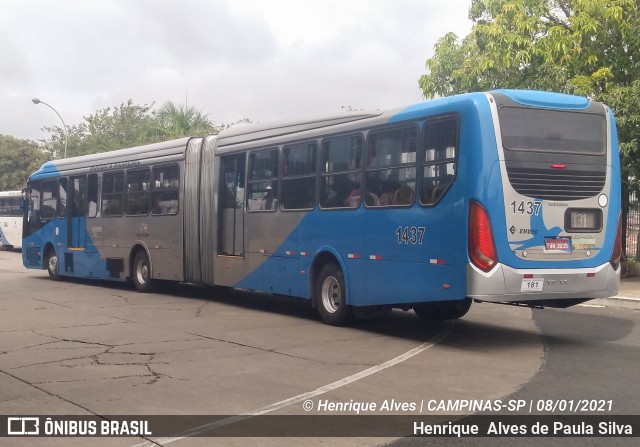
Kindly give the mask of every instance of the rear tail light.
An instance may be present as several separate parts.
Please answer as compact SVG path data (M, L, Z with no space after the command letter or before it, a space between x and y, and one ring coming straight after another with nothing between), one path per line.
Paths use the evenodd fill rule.
M469 226L468 231L469 239L468 243L469 255L471 262L477 267L483 271L488 272L497 264L497 255L494 242L490 220L487 212L484 207L477 202L471 200L469 214Z
M620 264L621 257L622 253L622 226L621 217L619 217L617 231L612 254L610 262L613 268L617 270Z

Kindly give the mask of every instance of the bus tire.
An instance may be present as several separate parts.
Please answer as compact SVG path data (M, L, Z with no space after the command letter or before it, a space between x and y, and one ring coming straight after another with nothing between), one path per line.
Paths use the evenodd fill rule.
M347 305L345 284L343 272L337 265L331 263L324 266L321 270L317 278L315 290L316 305L321 319L326 323L335 326L341 326L346 324L351 320L352 314L351 308Z
M418 316L424 320L458 319L464 316L470 308L472 301L469 297L464 299L444 302L420 303L413 306L414 311Z
M46 251L45 258L45 263L50 279L54 281L60 281L63 277L58 273L59 265L58 258L55 250L53 247L49 247Z
M136 291L143 293L150 292L152 289L151 268L151 264L148 256L144 250L139 250L134 257L132 272L132 278Z

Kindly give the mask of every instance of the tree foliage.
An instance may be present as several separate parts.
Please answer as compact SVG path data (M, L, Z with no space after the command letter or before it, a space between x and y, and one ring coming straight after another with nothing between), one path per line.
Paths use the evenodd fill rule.
M159 110L153 110L153 104L136 105L131 99L117 106L105 108L85 117L83 122L68 127L67 157L101 152L153 143L188 136L199 136L218 133L222 126L216 126L201 112L193 106L179 106L167 101ZM50 139L44 142L52 158L60 156L64 153L65 133L61 126L44 127L44 130L51 133Z
M193 106L183 105L177 105L170 101L166 101L158 110L154 112L159 128L164 135L170 138L178 138L186 135L197 136L203 136L220 133L221 127L216 126L208 119L206 115Z
M455 34L449 33L438 40L435 46L435 55L426 62L427 72L418 80L425 98L498 88L512 88L546 90L577 94L601 101L611 106L617 119L625 172L624 178L632 189L640 190L640 151L638 145L640 138L640 8L637 0L472 0L469 16L474 23L470 34L460 40Z
M27 176L40 167L43 162L47 160L48 156L36 142L28 140L17 139L11 136L0 135L0 190L19 190L25 187Z
M137 105L130 100L120 105L99 110L92 114L84 117L84 121L76 125L68 126L68 138L67 157L102 152L160 141L158 133L154 131L155 127L152 114L151 105ZM51 138L46 142L48 147L54 148L50 151L62 157L64 149L64 130L58 126L45 127L44 130L52 133Z

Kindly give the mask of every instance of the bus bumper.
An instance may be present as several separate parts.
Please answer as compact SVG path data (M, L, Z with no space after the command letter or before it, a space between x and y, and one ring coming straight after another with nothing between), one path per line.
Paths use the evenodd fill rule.
M609 262L593 268L573 269L516 269L500 264L487 273L481 271L469 263L467 267L467 296L476 300L499 303L521 304L533 306L566 307L594 298L604 298L614 296L618 293L620 274L620 268L615 271Z

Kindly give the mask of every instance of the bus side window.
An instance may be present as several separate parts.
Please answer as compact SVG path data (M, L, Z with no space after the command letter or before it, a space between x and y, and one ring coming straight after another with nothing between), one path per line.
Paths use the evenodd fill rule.
M42 183L41 208L40 206L41 211L40 216L41 219L51 219L55 217L57 208L57 181L48 181Z
M425 125L425 135L424 164L422 172L422 180L420 194L420 202L424 205L432 205L439 201L452 184L455 177L458 141L458 130L457 121L452 119Z
M320 208L356 208L360 205L362 182L362 155L363 141L361 135L348 135L324 140L322 146L322 157L320 187Z
M64 177L59 179L59 190L57 208L57 217L64 217L66 216L68 200L68 178Z
M148 167L143 169L136 169L128 170L126 174L126 183L127 187L126 194L126 215L147 215L149 211L149 179L150 175Z
M73 194L72 195L73 200L70 204L71 208L71 217L83 217L86 215L87 199L87 192L86 175L81 175L83 176L72 177L71 180Z
M247 187L247 209L250 211L273 211L277 210L278 204L278 149L270 149L253 152L249 155L249 167Z
M417 129L414 125L413 127L389 130L372 133L368 136L367 177L365 204L369 207L386 206L408 206L414 204L416 185L416 163Z
M124 172L120 171L121 172L107 173L103 174L102 183L102 195L101 212L102 216L121 216L123 211Z
M29 185L26 207L27 205L27 216L26 225L23 225L23 237L26 237L39 229L43 223L41 219L41 201L42 183L38 182L34 182Z
M316 198L316 159L317 145L314 143L303 143L283 148L284 155L282 189L282 209L310 209L315 206Z
M165 166L158 166L153 168L152 181L152 214L157 215L173 215L178 213L179 205L179 183L180 173L178 165L169 165Z
M88 178L87 199L88 200L87 217L96 217L97 213L98 193L98 178L97 174L89 174Z

